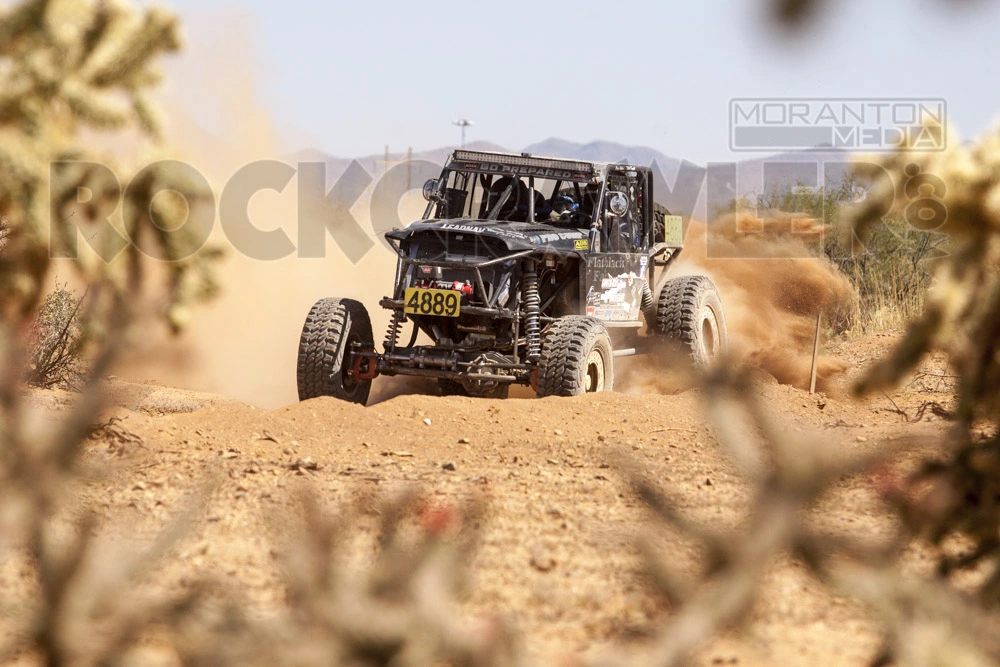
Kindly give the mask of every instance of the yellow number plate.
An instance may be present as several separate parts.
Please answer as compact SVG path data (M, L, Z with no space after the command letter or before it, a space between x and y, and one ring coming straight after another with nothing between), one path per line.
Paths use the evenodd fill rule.
M670 244L683 244L683 220L681 216L668 215L664 217L664 242Z
M453 317L459 317L460 310L461 293L457 291L416 288L407 288L405 292L404 305L404 313L415 315Z

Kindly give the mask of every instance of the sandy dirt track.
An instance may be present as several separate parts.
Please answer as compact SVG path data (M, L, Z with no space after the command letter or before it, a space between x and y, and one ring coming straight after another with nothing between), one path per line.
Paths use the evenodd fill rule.
M628 642L641 665L642 639L670 614L642 585L633 539L646 517L616 468L623 454L659 483L685 516L726 531L746 520L751 493L718 445L702 414L702 397L698 389L665 395L600 394L576 398L485 400L459 397L403 396L366 408L321 398L268 412L215 396L117 380L108 383L122 427L142 438L143 444L89 443L91 457L121 466L112 477L87 489L108 527L123 529L141 544L190 503L194 491L208 477L218 484L192 534L185 539L157 581L169 587L196 573L214 573L240 586L250 604L264 611L282 604L283 594L277 569L275 530L301 483L308 481L331 508L416 484L442 501L460 503L474 493L489 501L482 546L471 565L475 584L467 608L471 614L498 612L523 632L529 653L550 665L579 654L596 655L610 644ZM705 664L862 664L875 654L879 639L872 622L858 605L833 597L789 560L773 567L750 629L707 646L698 659ZM813 396L765 377L758 390L776 418L813 446L829 448L848 456L877 449L880 439L902 435L933 435L944 430L939 420L905 425L892 406L910 410L926 398L926 388L864 403ZM892 528L868 475L848 478L813 512L824 529L880 538ZM834 352L859 369L891 340L876 338L839 346ZM695 572L698 552L677 535L663 535L663 547L671 562ZM34 400L50 412L71 399L68 394L42 392ZM2 578L19 576L8 569Z

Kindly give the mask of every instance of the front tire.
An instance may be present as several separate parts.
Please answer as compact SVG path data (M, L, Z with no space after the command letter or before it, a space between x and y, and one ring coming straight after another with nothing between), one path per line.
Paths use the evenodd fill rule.
M688 355L696 368L708 368L728 351L728 335L725 317L720 297L714 283L707 276L685 276L669 280L661 289L657 304L656 332L679 345Z
M371 380L357 382L351 379L346 372L350 369L345 365L346 353L354 342L373 347L372 327L367 310L360 302L349 299L327 298L319 301L312 307L305 321L299 343L297 370L298 393L300 402L325 395L365 406L370 393Z
M578 316L566 316L553 323L543 339L542 352L538 370L537 393L538 397L555 396L573 396L602 391L612 391L614 382L612 344L606 328L602 322L594 318Z

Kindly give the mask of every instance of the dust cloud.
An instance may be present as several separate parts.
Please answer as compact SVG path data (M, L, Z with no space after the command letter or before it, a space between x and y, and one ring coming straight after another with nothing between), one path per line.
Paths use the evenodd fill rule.
M705 274L717 285L723 305L729 336L729 356L725 361L750 370L757 381L786 384L808 389L817 315L825 314L825 320L854 297L853 287L831 262L819 256L824 228L813 220L788 214L763 219L747 213L730 215L708 225L694 220L686 229L684 250L670 272L670 278ZM622 359L616 374L616 389L631 394L657 393L670 395L690 388L697 383L685 356L667 345L655 354L635 359ZM820 355L817 366L817 389L829 390L847 367L840 359Z
M375 243L358 264L353 263L327 233L325 257L318 259L299 258L297 252L270 262L241 255L232 243L241 239L224 235L218 221L210 241L224 248L226 255L217 275L222 290L219 298L196 309L190 325L177 339L150 323L117 373L132 379L148 380L188 389L218 393L269 409L297 401L295 373L298 339L305 316L314 302L329 295L359 299L369 307L376 341L382 340L389 318L376 303L391 291L396 256L374 238L366 205L370 192L366 192L351 212ZM258 53L253 46L253 23L236 8L203 11L210 20L186 22L195 28L187 48L170 72L168 89L163 102L169 121L164 140L176 157L191 163L210 180L217 200L226 182L239 168L254 161L267 159L289 162L288 156L308 139L285 137L261 104L253 74ZM261 191L250 202L250 220L262 231L280 230L297 246L297 178L293 178L283 192ZM221 24L232 26L228 31L198 34L198 26ZM416 219L423 210L415 211L410 197L400 217ZM385 386L372 393L376 400L391 387Z
M808 389L817 314L823 314L825 320L854 297L854 288L833 263L818 254L822 246L823 227L813 220L787 215L764 219L741 212L708 225L694 221L688 228L685 248L673 272L675 276L702 274L709 276L719 289L727 318L731 356L737 363L767 372L781 383ZM818 388L825 389L836 376L846 370L848 365L837 359L821 355L818 365Z

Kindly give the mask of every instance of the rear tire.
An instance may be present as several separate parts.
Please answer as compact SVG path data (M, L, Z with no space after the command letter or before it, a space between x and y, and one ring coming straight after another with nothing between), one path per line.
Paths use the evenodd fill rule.
M710 366L728 351L728 337L725 317L720 297L714 284L707 276L686 276L669 280L661 289L657 305L656 332L678 344L690 358L696 368L705 368Z
M297 368L298 393L300 401L326 396L365 405L370 394L371 380L355 382L348 377L344 362L351 343L358 342L374 348L371 323L366 308L360 302L349 299L327 298L319 301L312 307L306 319L300 339Z
M543 339L542 352L538 370L537 393L538 397L555 396L575 396L593 392L613 390L614 378L612 347L610 337L604 324L595 318L578 316L566 316L553 323Z

